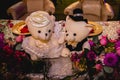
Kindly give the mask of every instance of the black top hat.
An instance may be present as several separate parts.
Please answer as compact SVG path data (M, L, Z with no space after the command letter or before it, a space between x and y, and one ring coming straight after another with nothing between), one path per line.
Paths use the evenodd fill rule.
M87 19L84 19L83 17L83 13L82 9L77 8L73 10L73 15L69 15L70 18L75 21L85 21L87 24Z

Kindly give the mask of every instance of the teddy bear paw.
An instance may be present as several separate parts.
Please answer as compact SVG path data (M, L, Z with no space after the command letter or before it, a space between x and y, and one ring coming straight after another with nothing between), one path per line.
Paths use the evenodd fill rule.
M38 56L36 55L31 55L31 59L34 60L38 60Z
M66 57L70 56L70 51L66 48L65 47L62 51L61 55L62 57Z

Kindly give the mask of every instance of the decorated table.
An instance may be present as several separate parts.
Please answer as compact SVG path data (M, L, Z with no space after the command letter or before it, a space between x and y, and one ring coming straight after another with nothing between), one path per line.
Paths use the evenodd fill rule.
M120 72L120 21L101 21L97 22L88 22L93 25L94 25L93 30L95 31L91 31L91 33L88 38L88 40L91 46L92 47L90 52L88 52L87 59L89 60L84 60L84 55L83 58L79 57L75 57L80 55L76 54L74 54L70 57L72 62L73 62L75 70L75 73L71 76L67 76L62 80L78 80L82 78L81 76L83 76L87 78L89 76L87 75L92 76L90 80L93 80L93 76L95 80L120 80L120 76L119 78ZM48 78L47 75L47 70L49 67L49 62L46 63L46 60L32 61L29 55L22 49L21 44L24 37L30 36L30 35L25 25L24 21L18 20L0 20L0 80L8 80L8 78L10 78L14 80L28 80L31 78L36 80L37 78L39 79L43 78L45 80ZM61 21L59 21L55 23L61 24ZM84 68L84 66L87 66L87 71ZM85 74L83 74L81 73L85 70ZM21 27L15 27L17 26L23 26ZM80 63L81 60L84 63ZM81 65L83 66L81 70Z

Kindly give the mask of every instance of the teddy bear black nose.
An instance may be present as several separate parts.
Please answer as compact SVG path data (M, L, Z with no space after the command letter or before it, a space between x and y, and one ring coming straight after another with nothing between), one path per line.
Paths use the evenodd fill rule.
M46 36L49 34L45 33L45 37Z
M40 29L39 31L38 29L38 33L41 33Z
M68 36L68 34L65 35Z

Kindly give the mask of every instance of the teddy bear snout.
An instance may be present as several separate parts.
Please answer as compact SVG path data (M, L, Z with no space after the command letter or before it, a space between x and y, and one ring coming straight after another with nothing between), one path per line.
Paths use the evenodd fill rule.
M66 34L67 37L69 34Z

